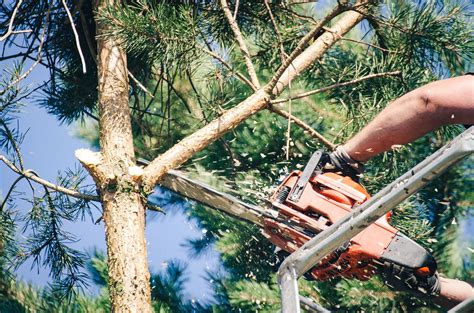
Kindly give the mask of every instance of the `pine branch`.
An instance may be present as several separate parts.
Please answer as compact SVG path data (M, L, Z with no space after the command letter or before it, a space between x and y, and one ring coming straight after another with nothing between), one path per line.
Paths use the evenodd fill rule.
M221 0L221 6L224 13L229 22L231 28L237 41L245 61L245 62L250 79L253 85L258 89L260 88L260 84L247 47L237 23L231 12L229 8L226 0Z
M82 11L81 6L82 8L82 0L81 0L79 4L78 5L78 9L81 22L82 29L84 33L84 35L89 52L95 64L97 65L97 53L95 49L95 42L92 42L91 38L92 38L90 34L86 19L83 12Z
M128 75L137 85L140 89L146 93L153 99L155 98L153 94L139 81L138 80L130 71L131 70L126 70L128 71Z
M224 66L241 81L251 87L254 91L257 90L257 87L243 75L237 71L232 68L230 64L217 54L212 51L202 47L197 46L203 51L203 52L209 55L218 61Z
M51 11L51 7L49 7L47 12L46 13L46 18L42 33L40 39L40 43L38 47L37 57L35 61L26 72L12 82L9 83L4 89L0 91L0 95L2 95L7 91L20 82L26 78L41 61L42 57L42 50L46 36L46 31L49 25L49 19Z
M300 126L303 129L310 134L310 136L316 139L322 143L331 150L335 149L336 145L327 139L321 134L315 130L305 122L286 111L283 110L272 105L269 105L269 110L283 117L294 121L296 125Z
M28 33L32 31L33 30L19 30L17 31L13 30L13 24L15 20L18 10L21 5L23 1L24 0L19 0L16 5L10 19L8 28L5 34L1 36L0 37L0 42L6 40L10 35L15 34Z
M20 135L15 136L10 129L7 124L6 122L1 119L0 118L0 123L4 129L5 130L5 134L7 138L10 142L13 147L13 148L18 159L19 164L21 170L24 170L24 164L17 140Z
M339 4L334 8L332 9L330 13L325 16L309 33L304 36L296 47L285 61L278 69L267 86L270 90L274 88L273 93L280 93L284 86L282 87L278 86L277 84L285 72L287 73L287 80L292 80L298 73L296 70L297 64L293 64L293 62L304 50L306 46L322 29L326 24L336 16L343 12L346 9L343 5ZM289 68L291 65L292 69ZM293 69L293 72L290 71Z
M142 183L144 192L151 192L154 188L155 184L164 176L169 169L174 168L182 164L191 158L196 152L200 151L248 118L267 106L271 97L267 90L272 90L271 83L263 89L260 89L232 109L228 110L218 118L208 124L199 130L186 137L167 151L156 158L145 168L142 177ZM301 73L315 61L320 58L329 48L363 19L364 15L353 11L349 11L344 15L334 24L334 28L338 36L326 32L317 38L313 44L296 57L293 65L294 73ZM273 91L275 96L282 92L283 88L289 84L289 77L285 76L278 81L279 87Z
M384 52L391 53L399 53L396 51L390 50L377 45L368 43L363 41L347 38L341 38L342 41L347 41L356 43L377 49Z
M264 0L264 3L266 7L275 32L275 34L277 37L278 42L280 50L280 56L282 64L283 64L287 56L284 49L283 44L283 43L280 32L279 31L273 14L270 6L268 2L268 0Z
M99 197L95 195L84 194L77 191L73 190L57 185L46 180L36 175L34 171L30 170L22 170L18 168L4 156L0 154L0 160L7 165L10 169L16 173L29 179L45 187L65 194L72 197L89 201L100 201Z
M369 79L381 77L394 76L400 76L402 71L391 71L393 72L388 72L372 74L365 76L359 78L351 81L346 82L338 83L328 86L302 93L293 97L284 99L278 99L270 101L271 104L277 104L286 102L290 100L300 99L306 97L319 93L325 92L334 89L346 86L355 84Z
M82 51L80 43L79 36L75 27L73 18L65 0L62 0L62 2L63 6L66 11L75 39L76 45L80 58L82 66L82 70L84 74L87 72L85 60Z

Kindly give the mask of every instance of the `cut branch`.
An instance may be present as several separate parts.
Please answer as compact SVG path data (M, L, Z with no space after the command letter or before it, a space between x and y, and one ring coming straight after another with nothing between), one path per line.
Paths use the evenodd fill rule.
M93 176L101 195L107 247L108 282L111 312L152 312L150 285L150 275L148 267L147 252L145 233L145 200L142 195L138 181L140 171L135 166L135 157L129 100L129 83L127 65L127 56L118 39L113 36L104 36L111 31L109 23L99 20L96 15L97 45L98 99L100 134L99 138L101 150L100 155L91 154L85 151L84 155L77 155L89 164L82 162ZM115 7L120 8L125 2L118 0L95 0L94 12L98 13L109 7ZM92 164L98 170L94 177Z
M260 88L260 84L249 53L248 49L238 25L229 8L226 0L221 0L221 6L233 32L237 42L243 55L250 79L252 83L257 89Z
M9 160L4 156L0 154L0 160L7 165L10 169L16 173L29 179L45 187L65 194L72 197L89 201L100 201L99 196L95 195L84 194L75 190L70 189L57 185L46 180L42 178L37 175L31 170L22 170L18 168Z
M191 158L196 152L200 151L229 131L237 126L243 121L266 107L272 97L279 95L289 82L288 75L284 75L277 81L279 88L277 89L269 88L268 84L264 89L260 89L245 100L199 130L185 138L161 155L153 160L144 170L142 181L143 187L145 192L152 192L156 183L165 175L168 170L179 166ZM326 32L320 36L305 50L295 58L292 68L296 75L308 68L314 61L320 59L327 50L342 36L348 32L364 18L363 14L353 11L349 11L342 16L334 25L333 29L337 34ZM273 90L273 95L266 91Z
M402 71L394 71L392 72L386 72L367 75L351 81L346 82L338 83L328 86L302 93L293 97L284 99L278 99L270 101L272 105L273 104L283 103L291 100L299 99L310 96L315 94L324 92L341 87L355 84L360 82L366 80L374 78L392 76L400 76Z
M288 112L274 106L270 105L268 109L273 112L285 118L290 119L295 122L295 124L299 126L304 130L312 137L316 139L322 143L328 148L331 150L335 149L336 145L327 139L314 129L303 121Z

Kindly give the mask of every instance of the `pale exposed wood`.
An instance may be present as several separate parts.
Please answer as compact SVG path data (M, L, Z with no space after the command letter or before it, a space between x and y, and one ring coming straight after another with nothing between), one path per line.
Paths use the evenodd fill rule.
M272 88L271 84L259 90L242 102L233 108L227 111L218 118L194 133L188 136L151 162L145 169L142 177L143 187L146 192L151 192L156 184L169 169L175 168L188 160L197 152L201 150L219 138L228 131L237 126L243 121L267 106L271 98L279 95L284 88L288 85L289 79L294 77L303 71L326 52L339 38L345 34L361 21L364 17L360 12L349 11L342 15L340 19L335 23L332 29L336 34L330 32L326 32L317 38L309 47L296 57L291 67L289 75L282 75L278 81L278 88Z
M232 13L229 8L226 0L221 0L221 6L233 32L235 36L237 42L243 55L249 76L251 81L254 86L258 89L260 88L260 84L253 64L251 59L250 54L241 32L235 19Z

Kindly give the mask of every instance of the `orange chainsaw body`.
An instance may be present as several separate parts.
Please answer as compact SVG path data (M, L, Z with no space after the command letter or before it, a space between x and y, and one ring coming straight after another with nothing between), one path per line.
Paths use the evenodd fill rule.
M264 219L264 234L273 244L289 253L292 253L317 234L324 230L351 212L353 206L365 202L370 196L362 186L348 177L344 177L334 173L324 173L313 175L304 188L297 201L293 201L288 197L301 175L302 171L293 171L283 182L270 199L272 205L278 212L279 218L275 220L268 218ZM361 280L366 280L376 274L377 267L374 261L379 260L386 249L399 231L388 224L389 213L365 229L353 238L347 244L326 257L310 271L310 275L317 280L325 280L340 276L347 278L355 278Z

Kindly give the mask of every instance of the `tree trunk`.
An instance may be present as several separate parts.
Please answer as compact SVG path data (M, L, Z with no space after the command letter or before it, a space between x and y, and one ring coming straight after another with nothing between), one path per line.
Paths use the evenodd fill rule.
M98 80L101 158L96 168L88 168L99 187L103 206L107 248L110 299L113 312L151 312L151 302L145 233L145 204L140 192L140 186L129 172L129 168L135 165L135 161L128 95L129 91L126 54L114 39L109 37L100 37L107 29L107 25L97 22L98 44ZM96 11L109 5L121 5L120 0L98 0Z

